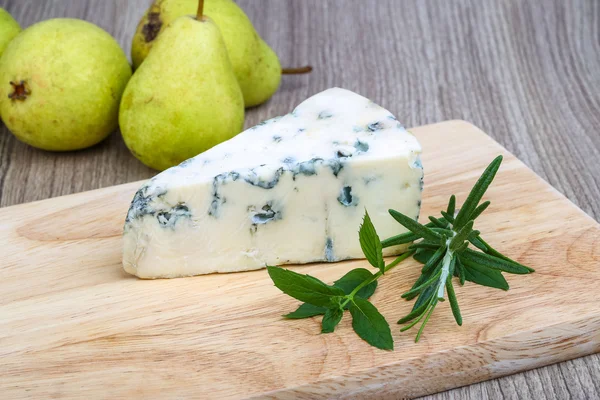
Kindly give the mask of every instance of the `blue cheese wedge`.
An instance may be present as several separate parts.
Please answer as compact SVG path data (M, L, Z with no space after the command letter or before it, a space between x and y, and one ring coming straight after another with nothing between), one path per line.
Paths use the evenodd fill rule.
M143 278L168 278L259 269L272 265L332 262L363 257L357 233L366 209L382 239L403 232L403 228L389 216L388 209L392 208L418 219L423 185L423 171L420 159L421 148L416 138L402 127L391 113L367 99L350 91L334 88L310 97L289 114L266 121L201 154L159 174L143 185L133 199L125 222L123 263L125 271ZM397 254L403 247L386 249L386 255Z

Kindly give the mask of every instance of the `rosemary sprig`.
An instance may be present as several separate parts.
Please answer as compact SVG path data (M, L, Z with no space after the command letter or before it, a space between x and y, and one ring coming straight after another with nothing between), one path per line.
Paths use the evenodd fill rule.
M409 299L419 296L410 314L398 321L399 324L410 323L401 330L408 330L424 319L414 340L418 341L432 313L439 302L444 301L447 294L454 317L458 325L462 325L462 318L452 282L452 276L458 277L461 285L467 280L481 285L508 290L508 285L501 272L516 274L528 274L534 270L516 262L496 251L481 238L480 232L473 229L475 219L490 205L489 201L479 203L495 176L503 159L500 155L488 166L471 191L461 209L456 213L456 199L453 194L449 200L447 209L441 213L442 218L429 217L432 225L422 225L394 210L390 210L391 216L410 232L384 241L383 247L415 237L422 240L410 246L417 251L416 259L424 264L419 278L413 287L401 296ZM482 252L468 248L470 242ZM441 230L437 232L434 226Z
M303 275L277 267L267 267L268 272L276 287L292 297L304 302L297 310L283 316L289 319L298 319L323 315L321 333L331 333L342 319L345 310L350 310L353 328L358 335L370 344L381 349L393 350L393 341L389 324L369 299L376 289L379 278L410 256L422 263L421 274L410 289L401 296L408 300L417 298L411 312L399 320L398 324L408 324L402 328L402 332L420 324L415 340L419 340L437 305L448 297L452 313L459 326L463 322L452 279L457 276L460 286L468 281L485 286L507 290L509 286L501 273L527 274L535 271L500 253L487 243L474 228L475 221L490 205L490 201L480 202L499 169L502 159L500 155L488 166L471 191L461 209L456 210L456 197L451 195L446 210L441 212L441 217L429 217L430 222L424 225L395 210L389 210L390 215L409 231L381 241L380 240L367 212L359 231L359 239L362 250L370 264L378 270L375 274L364 268L351 270L331 286L309 275ZM383 258L383 248L411 243L407 251L386 266ZM480 251L469 248L470 244Z

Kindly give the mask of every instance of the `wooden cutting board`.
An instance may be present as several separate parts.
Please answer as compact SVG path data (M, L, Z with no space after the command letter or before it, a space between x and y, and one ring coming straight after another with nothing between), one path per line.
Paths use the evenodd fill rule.
M351 328L351 318L347 315L333 334L320 335L320 319L286 321L280 315L296 308L298 302L282 294L271 283L265 270L173 280L142 281L123 272L121 265L121 232L126 211L139 182L43 201L0 209L0 242L4 251L0 261L0 392L3 398L255 398L400 398L436 392L600 351L600 226L479 129L459 120L412 129L423 145L426 178L422 215L437 214L453 192L461 203L483 169L499 152L507 157L486 197L493 203L476 225L493 246L538 271L528 276L506 275L512 289L508 292L467 284L456 289L465 325L456 327L447 302L438 306L419 344L413 342L415 331L401 333L395 322L413 306L399 297L412 284L420 269L415 261L404 263L385 276L372 300L392 325L396 351L388 352L374 349L358 338ZM293 268L331 282L352 268L369 266L364 260Z

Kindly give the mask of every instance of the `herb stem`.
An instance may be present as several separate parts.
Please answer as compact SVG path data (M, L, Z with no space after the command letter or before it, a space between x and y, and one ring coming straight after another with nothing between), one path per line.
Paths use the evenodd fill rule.
M383 275L383 271L379 271L370 278L364 281L360 284L348 295L346 299L341 305L342 308L346 306L362 288L379 279ZM404 253L399 256L393 261L384 268L384 273L390 270L396 266L401 262L415 253L415 249Z
M419 323L427 313L428 309L429 309L430 305L427 305L426 309L422 312L420 316L416 319L400 329L400 332L404 332L410 329Z
M423 332L425 327L433 312L438 301L438 298L433 298L435 299L432 303L428 312L417 334L415 339L415 343L418 342Z
M388 265L385 268L385 272L389 271L401 262L411 256L415 253L415 250L411 250L402 254L393 261Z
M451 239L448 239L446 245L447 249L443 259L442 266L442 272L440 278L440 283L438 287L437 297L443 299L444 297L444 293L445 285L449 275L450 271L450 265L453 257L453 253L450 249L450 243Z

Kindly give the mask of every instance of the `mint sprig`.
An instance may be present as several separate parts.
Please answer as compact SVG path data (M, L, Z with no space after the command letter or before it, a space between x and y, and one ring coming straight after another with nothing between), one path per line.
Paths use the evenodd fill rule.
M377 280L372 280L373 275L369 270L362 268L358 268L350 271L332 285L343 290L346 295L348 295L359 285L367 280L372 281L367 285L363 286L356 294L356 296L366 299L370 298L375 291L377 284ZM297 308L297 310L291 313L284 315L285 318L292 319L301 319L325 314L328 308L316 306L308 303L304 303ZM347 303L344 308L348 309Z
M408 300L417 299L411 311L397 322L405 325L400 332L405 331L420 324L415 340L419 340L437 305L448 297L450 308L457 324L462 326L463 320L453 284L454 276L462 286L466 280L479 285L506 290L510 289L502 273L527 274L535 271L515 261L497 251L482 238L479 231L474 229L475 220L490 206L489 200L480 203L500 167L503 156L499 156L488 166L471 191L462 207L457 211L455 195L451 196L446 209L441 212L441 217L429 217L429 223L422 224L396 210L389 210L390 215L409 231L381 241L367 212L359 231L359 242L366 259L378 272L373 273L363 268L351 270L331 286L309 275L303 275L277 267L268 267L268 272L276 287L292 297L304 302L297 310L284 316L289 319L298 319L323 315L321 333L333 332L342 319L345 310L349 310L352 317L352 325L357 335L373 346L386 350L393 350L393 341L389 324L369 299L376 289L379 278L410 256L422 263L421 274L410 289L400 296ZM386 266L383 256L383 248L411 243L408 250Z
M356 333L371 345L384 350L393 350L393 341L389 324L373 304L368 300L374 292L377 286L377 280L385 273L415 252L404 253L388 265L384 263L381 243L367 211L359 231L360 245L372 266L378 268L378 272L374 274L363 268L354 269L330 286L315 278L278 267L267 267L268 272L276 287L290 296L305 302L295 311L283 316L289 319L300 319L319 315L323 315L321 333L332 333L342 318L345 310L349 310L353 320L352 325ZM328 296L329 301L324 300L322 296ZM332 288L340 291L333 294Z

